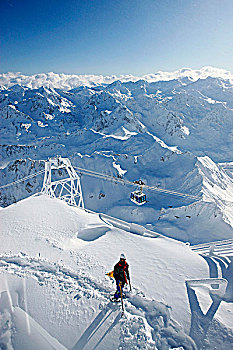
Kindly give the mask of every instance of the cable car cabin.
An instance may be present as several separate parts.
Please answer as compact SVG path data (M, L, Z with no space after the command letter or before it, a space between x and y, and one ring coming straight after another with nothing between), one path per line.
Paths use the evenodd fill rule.
M133 191L135 192L131 192L130 199L132 202L138 205L142 205L146 203L146 195L140 191Z

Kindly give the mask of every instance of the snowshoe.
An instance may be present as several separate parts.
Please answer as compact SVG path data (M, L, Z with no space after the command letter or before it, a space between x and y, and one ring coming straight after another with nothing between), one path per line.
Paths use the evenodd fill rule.
M114 297L114 295L112 296L110 296L110 300L113 302L120 302L121 301L121 297L117 298ZM127 298L127 295L123 293L122 296L123 299Z
M115 298L114 296L110 296L110 301L114 302L118 302L116 303L121 302L121 298Z

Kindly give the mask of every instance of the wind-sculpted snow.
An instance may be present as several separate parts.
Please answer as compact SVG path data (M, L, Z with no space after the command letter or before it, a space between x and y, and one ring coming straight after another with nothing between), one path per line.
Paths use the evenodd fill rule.
M191 349L195 348L192 341L171 317L170 308L164 303L146 297L142 291L136 287L136 278L132 296L125 300L126 313L124 318L120 318L120 305L114 305L109 300L109 295L115 289L110 281L104 278L105 270L110 263L109 259L95 255L109 253L103 245L101 250L96 243L112 245L116 236L121 237L123 233L118 231L100 236L100 220L97 215L72 208L59 201L53 200L41 196L29 199L1 211L3 223L9 213L14 218L9 227L4 229L4 244L1 248L0 261L1 280L0 297L0 315L2 323L1 336L7 323L10 337L1 339L4 344L13 342L15 350L20 349L19 336L22 324L15 321L19 308L24 310L28 324L23 337L23 343L28 344L25 349L30 349L30 326L35 330L34 322L38 322L44 331L36 327L38 335L42 332L45 340L49 341L49 334L66 347L75 349L92 348L98 345L100 349L123 346L127 348L135 346L144 349L169 349L171 344L184 345ZM87 239L92 231L92 238L86 246L82 244L74 244L77 234L84 235L84 228L88 229ZM133 244L129 235L129 246ZM39 342L38 349L43 349ZM18 249L22 249L20 253L16 253ZM110 227L105 225L106 231ZM123 241L127 242L127 235ZM102 233L104 227L102 221ZM15 327L13 331L12 321ZM87 246L91 247L85 250Z
M169 307L160 302L148 299L135 289L134 295L129 297L125 303L127 315L125 321L121 323L120 346L131 348L134 346L141 349L154 349L155 345L159 349L169 349L169 345L181 345L188 350L196 349L195 343L184 333L179 325L171 319ZM100 302L108 302L107 306L101 313L113 312L116 317L114 322L116 326L120 320L120 314L117 306L112 305L108 300L111 289L105 289L99 284L93 281L83 274L77 273L57 264L51 264L43 259L30 257L21 253L17 256L0 256L0 270L13 274L22 278L26 276L31 277L37 281L40 286L45 285L61 291L67 294L76 301L73 302L77 304L79 299L84 298L90 299L95 298ZM73 349L82 349L85 345L90 346L90 336L87 335L88 329L74 346ZM95 322L92 327L97 328L97 323ZM99 338L99 344L103 340ZM111 331L109 329L105 336ZM110 328L115 326L110 324Z
M195 309L191 310L190 316L189 301L185 284L186 280L206 281L209 277L208 268L204 259L190 249L188 245L160 236L139 235L139 229L125 232L123 226L119 229L102 220L100 216L94 213L71 207L61 201L40 195L21 201L0 211L2 227L2 243L0 247L0 339L1 347L27 350L67 349L79 350L84 349L127 349L161 350L180 349L197 350L195 337L196 323L191 321L195 315ZM225 349L231 342L232 327L229 321L233 311L230 303L224 299L218 301L218 308L213 322L208 318L208 327L205 327L205 349L212 350L215 343ZM127 256L130 268L132 293L126 291L127 297L124 301L125 313L121 318L121 304L112 304L108 298L115 289L115 284L105 275L113 266L123 250ZM201 295L200 302L191 307L206 307L209 302L209 295L205 288L197 291L194 283L195 294ZM226 308L229 315L225 320ZM213 337L209 334L215 334L217 340ZM195 339L190 338L189 331Z

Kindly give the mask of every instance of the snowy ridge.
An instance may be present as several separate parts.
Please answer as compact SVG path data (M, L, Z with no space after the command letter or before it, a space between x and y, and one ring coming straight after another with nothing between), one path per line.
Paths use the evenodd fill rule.
M0 256L0 268L4 267L5 272L10 270L14 275L24 277L25 275L35 278L41 286L44 284L58 288L58 283L60 290L68 294L76 300L78 300L84 296L89 299L97 297L99 301L103 300L104 303L108 303L105 308L101 311L101 317L108 317L112 313L110 322L106 322L112 329L120 320L120 314L117 306L112 305L108 300L108 296L111 290L104 291L101 285L97 286L90 283L87 278L83 276L84 280L76 273L61 266L53 266L42 259L33 259L21 254L18 256ZM170 316L169 309L161 303L149 300L139 294L128 298L126 305L126 318L124 328L129 330L133 327L138 327L138 332L142 332L142 345L147 341L147 349L154 348L154 342L151 333L154 329L154 322L157 323L157 318L160 319L161 332L167 330L175 341L181 338L184 345L191 349L195 349L194 342L181 331L180 326L176 325L174 321L170 321ZM83 349L84 345L90 346L91 341L86 334L87 330L72 349ZM12 305L14 317L17 317L19 307ZM55 339L52 342L56 349L63 349L63 345L57 345ZM95 320L90 326L98 328L100 320ZM44 345L41 341L36 345L36 349L44 349ZM25 333L29 338L29 342L33 342L34 340L29 331ZM135 311L140 308L141 312L140 316L135 317ZM29 327L35 327L29 315ZM6 303L5 296L6 293L2 293L2 303ZM122 337L122 341L127 347L127 337ZM47 341L51 338L48 334L43 336ZM40 329L36 329L36 334L41 333ZM139 346L139 342L135 339L135 345ZM17 330L21 332L20 328L16 323ZM32 345L24 345L26 349ZM132 338L130 343L132 347ZM159 332L156 336L159 337ZM26 311L19 311L22 313ZM96 292L99 291L100 295Z
M0 255L0 269L3 274L2 277L7 276L9 292L12 300L12 307L15 311L19 307L25 309L25 292L27 296L27 312L32 316L65 346L70 348L73 341L73 349L92 348L99 343L101 349L112 342L125 347L141 346L146 349L152 349L156 347L169 349L169 343L175 344L181 344L188 349L196 349L194 343L171 317L166 301L170 294L166 292L161 303L145 296L142 290L137 287L139 275L134 272L136 266L134 262L135 238L140 242L141 238L117 229L110 233L108 226L103 236L99 229L101 222L95 214L86 213L79 209L73 209L60 201L50 199L43 196L38 196L18 203L1 211L2 223L6 221L9 214L14 216L13 224L4 231L4 244L0 251L10 252ZM121 246L117 246L117 250L122 249L123 245L128 244L127 250L132 262L132 275L135 281L134 293L125 301L126 314L124 319L120 320L119 307L108 302L110 293L114 288L109 280L103 280L106 267L105 262L112 260L111 253L105 246L111 246L117 235ZM55 314L56 326L55 330L52 320L44 319L46 311L42 298L39 303L30 302L32 294L37 300L39 294L43 293L46 302L48 290L55 294L54 305L47 306ZM150 240L145 248L148 254L152 246L151 257L157 244L153 244L153 238L146 238ZM193 276L201 267L201 260L194 256L197 265L195 271L188 273L189 277ZM185 245L174 242L175 247L177 243L184 251L189 262L189 250ZM167 264L169 270L173 268L171 263L157 257L158 262ZM166 244L162 241L158 244L169 250L171 242ZM12 333L11 338L18 350L19 343ZM70 313L65 315L64 303L68 304ZM1 291L2 302L6 295L4 287ZM62 324L65 328L60 336L58 329ZM83 230L92 232L92 236L83 233ZM24 252L16 254L19 246ZM23 277L27 279L23 288L22 281ZM81 324L77 326L77 318L82 320ZM150 284L143 278L148 288ZM30 342L24 349L30 348ZM90 336L95 329L95 336ZM67 228L68 218L71 222ZM186 319L181 317L182 324ZM21 244L23 236L25 244ZM69 328L69 336L65 335ZM158 295L163 291L157 290ZM16 290L19 296L16 298ZM14 243L12 247L12 236ZM5 300L3 304L8 305Z
M187 334L194 332L196 325L190 321L189 300L186 293L185 281L196 280L187 288L200 288L202 279L206 284L209 276L208 269L203 259L191 251L188 245L176 241L162 238L143 237L139 231L132 233L104 224L97 214L70 207L61 201L42 196L34 196L0 211L3 228L3 244L0 249L0 278L1 282L0 295L0 339L6 346L12 346L17 350L24 344L24 350L29 350L35 340L37 350L51 349L51 345L58 349L68 348L74 350L115 348L157 350L176 348L192 350L197 348L194 341ZM109 302L109 296L114 290L114 286L108 278L104 279L105 271L111 269L117 256L122 251L127 252L127 258L130 264L132 292L125 301L125 316L121 318L120 305ZM231 332L228 320L224 324L224 314L227 306L230 313L229 318L233 313L228 303L224 301L218 308L214 322L222 331L224 326L230 336ZM205 334L205 344L212 346L211 332L216 331L210 322ZM208 293L203 288L200 303L207 307ZM227 347L230 341L227 337L219 341ZM233 296L230 290L230 301Z

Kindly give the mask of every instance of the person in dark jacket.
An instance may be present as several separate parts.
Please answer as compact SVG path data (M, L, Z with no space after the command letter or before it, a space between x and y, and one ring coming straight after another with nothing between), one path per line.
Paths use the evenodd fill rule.
M120 283L121 285L122 292L125 284L128 284L128 280L130 280L129 271L129 266L127 262L126 263L126 258L124 254L123 253L120 255L120 259L118 263L114 266L114 270L113 275L116 281L116 285L117 289L114 295L114 298L117 299L120 297Z

